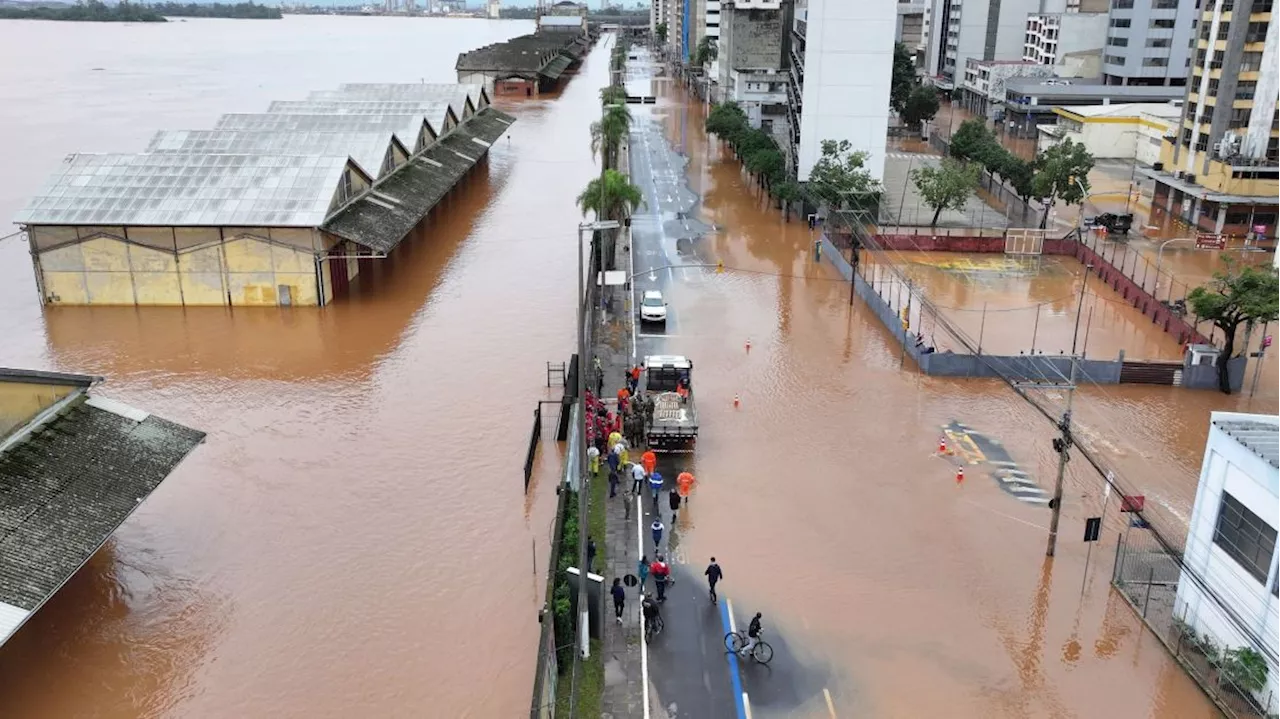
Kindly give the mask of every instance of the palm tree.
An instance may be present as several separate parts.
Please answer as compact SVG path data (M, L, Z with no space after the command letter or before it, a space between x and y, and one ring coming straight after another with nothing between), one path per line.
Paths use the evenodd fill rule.
M601 89L600 93L602 105L612 105L616 104L621 105L626 103L627 95L625 88L620 85L610 85Z
M591 139L591 147L593 156L599 152L602 156L603 167L610 168L615 167L618 149L622 141L628 134L632 117L626 105L611 105L605 109L602 119L590 125Z
M600 177L591 180L576 201L584 216L593 212L597 220L604 221L610 220L623 221L638 207L644 204L641 190L630 182L628 177L614 169L606 169ZM607 239L602 253L605 267L611 270L614 264L613 239L617 231L607 231L604 235Z

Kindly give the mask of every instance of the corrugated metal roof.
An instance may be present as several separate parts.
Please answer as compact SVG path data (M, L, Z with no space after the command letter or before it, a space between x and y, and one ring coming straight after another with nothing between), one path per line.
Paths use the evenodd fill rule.
M338 91L324 91L314 92L309 96L318 99L333 99L329 95L335 95L343 97L367 97L387 100L429 98L442 98L450 100L456 112L461 103L462 98L469 98L476 111L488 104L487 97L482 85L467 83L448 84L430 83L349 83L340 85Z
M547 64L539 73L552 80L559 78L567 67L572 63L572 58L566 55L559 55Z
M1280 418L1259 415L1259 419L1231 419L1213 420L1212 424L1234 439L1273 467L1280 468Z
M283 155L350 156L370 177L378 177L389 148L396 139L391 131L355 132L317 132L216 130L166 130L155 133L147 148L147 152ZM407 155L412 149L401 148Z
M556 26L563 27L584 26L584 18L580 16L571 16L545 15L539 19L539 26Z
M30 616L31 612L15 606L0 601L0 643L6 641L27 619Z
M56 225L249 226L318 226L324 222L348 161L347 157L179 153L149 154L81 154L68 156L63 166L17 216L17 223Z

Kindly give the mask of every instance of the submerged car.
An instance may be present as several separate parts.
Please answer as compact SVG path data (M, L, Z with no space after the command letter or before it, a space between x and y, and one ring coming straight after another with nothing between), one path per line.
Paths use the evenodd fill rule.
M643 293L640 305L640 318L642 322L665 322L667 318L667 305L660 291L650 290Z

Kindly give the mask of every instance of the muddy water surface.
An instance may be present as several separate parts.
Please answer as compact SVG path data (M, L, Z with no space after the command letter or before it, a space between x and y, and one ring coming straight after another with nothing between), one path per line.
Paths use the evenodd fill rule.
M552 492L543 484L526 500L520 471L535 401L546 396L544 361L566 359L572 345L574 196L595 172L587 131L606 73L607 51L595 53L561 96L503 107L519 119L473 176L420 232L356 286L352 297L327 308L39 308L25 247L13 239L0 244L0 364L105 375L102 393L209 432L207 441L70 584L0 652L0 703L5 717L296 716L510 717L525 711L531 687ZM531 23L387 18L288 17L279 22L197 21L156 26L0 22L0 142L10 170L0 182L0 216L9 218L69 151L138 151L155 129L209 127L222 111L262 111L271 99L291 99L344 82L453 82L456 53L528 31ZM553 444L541 457L548 471L558 463Z

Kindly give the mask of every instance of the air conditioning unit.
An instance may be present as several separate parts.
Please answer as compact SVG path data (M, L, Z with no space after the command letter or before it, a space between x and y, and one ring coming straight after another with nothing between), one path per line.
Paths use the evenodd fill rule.
M1187 183L1192 184L1196 184L1196 175L1192 174L1185 174L1183 178Z
M1153 164L1153 170L1158 172L1163 171L1164 167L1163 162L1157 162Z
M1182 179L1186 173L1181 170L1176 170L1173 174L1175 179Z

